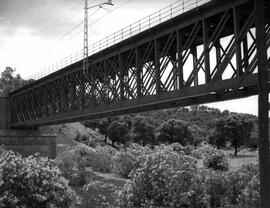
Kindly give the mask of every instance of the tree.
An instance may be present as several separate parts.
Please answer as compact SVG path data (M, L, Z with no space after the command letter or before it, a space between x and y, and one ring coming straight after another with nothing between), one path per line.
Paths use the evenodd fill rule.
M146 119L146 117L142 116L137 116L134 118L133 127L133 131L134 135L133 140L134 142L140 144L144 146L148 144L154 145L156 137L155 136L155 127L150 123L153 123L153 121L151 121L151 118Z
M169 143L175 143L177 142L184 146L185 145L194 143L193 142L193 137L191 132L188 127L188 124L182 121L174 119L169 120L169 121L162 124L159 129L158 142L164 143L168 142Z
M108 131L108 135L112 142L112 145L115 146L115 142L120 142L118 143L126 144L127 141L129 137L129 134L130 130L128 122L127 122L124 120L114 120L109 126Z
M217 147L217 149L221 149L221 148L226 146L226 142L227 142L226 140L220 131L215 131L209 134L211 135L208 138L208 143ZM224 124L219 124L219 125L223 125ZM216 125L218 126L218 124Z
M103 118L105 119L93 120L87 121L83 123L84 125L85 126L89 128L96 129L97 129L100 134L103 135L104 135L105 141L106 143L107 141L108 130L109 124L109 120L107 118Z
M17 74L15 75L16 70L10 67L6 67L4 71L1 72L0 83L0 90L3 91L8 91L17 87L26 82L23 80L19 74Z
M249 140L253 126L253 120L249 119L247 115L243 114L236 114L232 113L228 115L230 116L222 117L217 121L217 122L214 134L216 138L215 144L216 143L223 144L227 142L227 141L231 143L231 146L233 146L235 150L234 154L237 155L238 149L239 147L245 143L245 141Z

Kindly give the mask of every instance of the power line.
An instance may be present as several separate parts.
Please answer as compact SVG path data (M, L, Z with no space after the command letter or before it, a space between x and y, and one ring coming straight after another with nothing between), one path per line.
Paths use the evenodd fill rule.
M70 31L66 33L62 36L60 37L62 38L57 39L49 48L49 49L54 45L56 45L66 37L82 25L83 25L84 21L81 21L81 22L70 30ZM96 14L100 9L99 7L96 11L89 15L90 16L92 16Z
M134 0L130 0L120 5L114 9L110 11L106 10L108 13L105 14L100 17L89 24L89 26L91 26L95 24L106 16L115 11L125 6L133 1ZM83 32L83 28L74 35L66 40L67 41L69 41L76 37ZM81 25L83 24L83 20L80 24ZM79 27L78 25L77 29Z
M39 33L41 33L46 30L52 26L53 26L54 22L60 21L69 14L81 5L81 2L77 2L75 6L74 6L62 15L57 17L57 18L47 23L43 28L39 30ZM60 23L56 24L59 25L59 24Z

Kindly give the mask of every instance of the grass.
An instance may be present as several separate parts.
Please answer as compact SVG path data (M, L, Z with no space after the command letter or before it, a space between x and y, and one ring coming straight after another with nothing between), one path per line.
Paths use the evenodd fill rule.
M233 153L233 151L225 151L228 156L229 164L229 165L231 169L238 168L245 164L254 163L258 163L258 151L252 151L246 149L239 151L237 156L236 157Z

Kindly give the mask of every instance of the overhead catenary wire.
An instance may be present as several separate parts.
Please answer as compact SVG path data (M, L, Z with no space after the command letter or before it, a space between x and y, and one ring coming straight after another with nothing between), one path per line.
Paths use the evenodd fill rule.
M80 9L77 13L80 14L82 5L83 5L81 1L77 1L75 5L66 12L61 15L56 17L57 18L53 18L53 20L48 22L42 29L40 29L38 33L40 34L44 31L45 31L50 28L54 28L58 26L60 26L61 28L63 22L71 19L74 18L74 11L78 9ZM96 0L92 2L94 3L100 0ZM63 4L67 2L64 1L63 0ZM48 33L52 30L49 30L49 31L45 33ZM61 2L62 2L62 1L58 1Z
M78 28L83 25L84 21L82 21L74 27L69 31L55 41L49 48L49 49L53 46L57 45L58 43L64 39ZM98 9L88 16L92 16L96 14L100 9L99 7Z
M114 9L112 10L106 10L108 13L105 14L93 21L88 25L91 26L95 24L102 19L111 13L127 5L133 1L135 0L127 0L129 1L125 2ZM63 44L68 41L72 40L73 39L79 35L83 33L83 28L80 29L82 30L79 30L76 34L72 36L67 39L66 40L65 42L61 43L59 43L60 41L62 40L56 41L58 42L54 47L56 46L57 47ZM79 26L83 24L83 21L78 24L76 28L76 29L75 29L71 31L73 32L69 31L70 33L68 35L75 31ZM51 46L50 48L52 48ZM63 41L63 38L62 39Z
M66 20L72 18L69 15L75 10L81 6L81 2L78 1L75 5L66 12L61 15L56 17L57 18L54 18L50 21L43 27L38 31L38 34L43 34L46 30L47 32L45 33L49 33L50 31L51 30L47 30L53 27L55 28L56 27L60 25L61 27L61 23ZM73 18L73 15L72 16Z

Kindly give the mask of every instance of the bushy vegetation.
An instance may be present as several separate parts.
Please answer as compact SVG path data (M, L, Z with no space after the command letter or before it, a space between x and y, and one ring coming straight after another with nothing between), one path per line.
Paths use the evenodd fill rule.
M116 153L114 157L114 172L126 178L128 178L130 177L130 173L135 170L142 164L143 164L146 159L146 156L153 151L148 147L143 147L139 145L135 144L133 144L124 151L123 150Z
M148 155L144 163L132 173L131 182L127 183L124 187L118 194L119 197L117 203L118 207L188 207L193 208L202 207L208 207L208 196L204 188L205 181L199 172L196 167L196 160L189 156L175 152L170 146L160 146L153 152Z
M24 158L20 155L4 149L0 147L0 207L42 207L60 207L65 208L70 206L75 197L74 191L68 186L68 182L62 175L59 169L52 160L35 155Z
M67 151L58 158L58 165L63 172L65 177L70 181L71 185L79 186L83 186L87 182L85 173L86 168L90 168L93 171L98 171L103 173L107 173L112 172L113 164L112 154L109 152L109 148L100 147L96 149L91 148L81 144L81 145L76 146Z
M196 207L217 208L232 207L237 208L250 207L259 207L259 189L258 166L253 164L245 165L237 169L228 169L227 162L224 166L224 161L219 163L215 163L211 169L200 168L197 163L198 160L192 156L196 150L188 151L183 151L182 145L176 144L166 146L163 145L155 148L155 150L144 152L147 154L142 163L138 164L137 168L133 170L130 174L131 181L127 183L123 188L117 191L117 196L116 207L168 207ZM226 156L218 150L204 148L199 151L208 158L210 152L216 152L214 153L226 161Z
M205 152L204 153L204 157L203 162L205 167L210 169L226 171L229 169L229 165L228 160L226 156L223 151L219 150L209 147L208 146L208 150Z
M211 207L228 207L243 208L241 207L249 208L253 207L254 208L259 208L259 175L258 165L248 164L236 169L225 172L213 172L209 174L208 185L208 193L210 196L210 201Z

